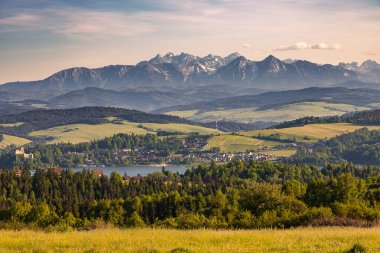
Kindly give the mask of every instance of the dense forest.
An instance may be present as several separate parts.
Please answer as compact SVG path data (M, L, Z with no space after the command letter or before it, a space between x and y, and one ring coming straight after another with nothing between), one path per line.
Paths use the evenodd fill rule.
M173 137L168 137L160 138L156 135L152 134L140 135L130 134L117 134L110 137L85 143L73 144L68 143L50 144L42 144L28 145L24 146L26 152L34 155L34 159L26 159L21 156L15 156L15 147L10 147L0 152L0 166L4 167L11 168L15 165L30 169L58 166L68 168L84 164L89 161L94 164L101 164L111 166L126 165L136 163L142 164L157 163L163 163L162 159L175 152L181 152L184 148L182 141Z
M241 228L290 227L306 225L347 225L368 226L380 220L380 172L378 168L372 167L359 168L347 163L327 166L321 170L305 165L297 165L252 161L248 164L238 161L223 165L201 165L181 175L163 169L145 177L124 177L114 172L110 177L99 175L87 170L75 173L67 170L61 171L38 169L32 177L28 170L23 170L21 175L9 170L0 170L0 226L14 228L19 226L38 227L63 230L70 228L92 228L103 222L122 227L148 226L180 228Z
M309 124L337 123L349 123L371 125L380 125L380 109L376 109L378 110L373 110L363 111L346 114L341 116L321 117L315 117L313 116L300 118L295 120L290 121L286 121L277 125L276 125L271 128L278 128L276 129L284 128L301 126Z
M193 122L180 117L161 114L151 114L139 111L120 108L108 107L81 107L83 108L71 109L62 109L36 110L15 114L0 116L0 124L8 124L23 123L10 127L0 126L0 133L5 133L13 135L24 136L31 132L43 129L71 124L89 124L93 125L98 124L109 123L113 121L106 118L114 117L132 122L143 123L159 123L164 124L171 123L195 125L215 128L215 123L205 123ZM254 125L245 123L227 122L221 121L223 122L218 122L218 128L223 131L244 131L253 129Z
M326 141L320 142L308 147L298 149L296 154L292 158L292 162L320 165L328 163L338 163L346 161L358 164L367 165L380 165L380 132L375 130L370 132L367 128L362 128L354 132L341 135Z

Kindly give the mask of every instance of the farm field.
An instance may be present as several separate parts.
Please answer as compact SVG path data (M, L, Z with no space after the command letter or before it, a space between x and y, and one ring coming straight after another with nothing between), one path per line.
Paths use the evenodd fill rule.
M11 145L21 146L30 142L32 142L31 141L27 139L14 136L3 134L4 140L0 142L0 149L3 149L8 146Z
M259 121L276 122L288 121L307 116L328 116L341 115L348 112L365 110L370 108L365 107L355 106L347 104L339 104L324 102L306 102L302 103L299 103L263 110L256 108L223 109L211 111L204 111L198 112L197 110L179 111L175 111L164 113L166 114L184 117L196 121L211 121L227 119L231 121L248 122L255 122Z
M325 139L329 139L342 134L354 131L361 128L366 127L370 130L376 130L380 129L380 126L370 126L358 125L346 123L336 123L332 124L312 124L299 127L295 127L280 129L257 130L253 131L244 132L238 133L245 136L257 136L259 135L264 136L268 136L272 134L280 134L280 138L285 139L291 139L295 138L296 141L307 142L314 142Z
M118 133L139 134L145 134L149 132L152 133L159 130L170 131L177 131L187 133L194 132L198 132L201 134L217 133L216 130L198 126L179 124L167 124L145 123L134 123L126 121L122 121L117 123L109 123L96 125L78 124L67 125L36 131L29 134L30 136L41 137L52 137L53 139L47 143L55 143L66 142L75 143L86 142L107 137Z
M266 154L270 154L279 156L288 157L289 157L295 154L296 152L296 150L294 149L286 149L284 150L274 150L262 151L259 153Z
M12 123L4 124L0 124L0 126L5 127L10 127L19 126L25 123L21 122L18 122L16 123Z
M380 228L350 228L325 227L321 228L301 228L286 230L273 230L269 229L261 230L180 230L158 229L100 229L91 231L49 232L23 230L19 231L13 230L6 230L0 231L0 252L7 252L222 252L340 252L347 252L356 244L360 245L365 248L366 252L380 252Z
M223 135L213 136L211 137L208 142L208 149L210 149L214 147L220 147L221 151L226 152L242 152L248 150L255 150L259 148L261 146L272 146L280 144L281 143L275 142L265 141L253 138L246 136L242 136L227 134L221 134Z

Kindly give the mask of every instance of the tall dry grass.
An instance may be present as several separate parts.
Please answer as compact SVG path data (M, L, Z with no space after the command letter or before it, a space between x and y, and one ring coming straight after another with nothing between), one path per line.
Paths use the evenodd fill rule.
M356 244L364 247L367 252L380 252L380 228L359 228L325 227L323 228L302 228L283 230L193 230L147 229L118 229L112 228L89 231L75 231L62 233L24 230L19 231L9 230L0 231L0 252L226 252L230 253L237 252L346 252Z

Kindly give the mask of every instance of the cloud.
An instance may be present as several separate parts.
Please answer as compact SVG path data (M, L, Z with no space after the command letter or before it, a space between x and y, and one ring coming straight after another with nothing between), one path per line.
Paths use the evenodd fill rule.
M13 16L0 19L0 25L26 25L30 24L30 23L38 20L39 18L39 16L27 14L21 14L19 15Z
M67 8L37 10L5 18L0 18L0 32L16 32L16 33L28 31L32 32L43 31L53 34L62 35L68 37L81 37L88 38L88 36L97 37L103 37L107 36L118 37L123 37L134 36L144 34L155 30L156 24L154 24L148 14L142 12L129 14L112 11L96 11L65 7Z
M241 45L243 46L243 47L248 49L252 48L252 45L248 43L245 43Z
M298 42L293 45L283 46L270 50L272 51L283 51L302 50L310 49L325 50L338 50L341 48L341 44L337 43L330 44L328 43L321 42L314 44L309 44L305 42Z
M366 54L364 55L371 56L375 56L378 54L374 51L368 51L364 53Z
M60 29L55 31L56 32L68 36L86 36L91 35L100 37L103 36L108 36L123 37L139 35L150 32L154 30L155 25L149 22L143 18L143 15L133 14L128 15L115 12L107 12L93 11L63 10L58 12L59 15L66 18L66 22L62 24Z
M311 49L323 49L334 50L338 50L342 47L341 46L339 43L331 44L325 43L323 42L321 42L314 45L311 45Z

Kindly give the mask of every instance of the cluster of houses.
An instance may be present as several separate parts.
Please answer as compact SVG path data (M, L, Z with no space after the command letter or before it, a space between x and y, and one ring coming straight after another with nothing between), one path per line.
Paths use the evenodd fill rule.
M269 160L277 159L278 157L277 155L271 154L256 153L250 152L227 153L222 152L220 153L210 153L201 152L197 153L192 153L185 156L185 158L190 159L194 159L204 161L212 161L220 163L236 161L237 160L241 160L247 162L254 160L262 161Z
M111 155L114 160L114 164L142 165L143 164L175 164L199 162L208 162L212 161L221 163L239 160L248 162L252 160L257 160L261 161L278 159L279 157L269 152L272 150L293 149L297 149L297 145L293 143L279 145L275 147L262 147L258 150L254 152L243 152L231 153L221 152L220 149L215 149L207 150L208 144L208 136L204 136L195 134L181 140L183 145L181 149L176 154L168 155L164 152L144 147L130 147L117 150L113 150ZM101 166L95 161L96 154L90 151L83 162L82 166ZM25 159L33 159L33 154L25 152L24 148L20 148L15 150L16 158L21 157ZM67 153L64 155L71 155L71 153ZM59 174L58 168L56 173Z

